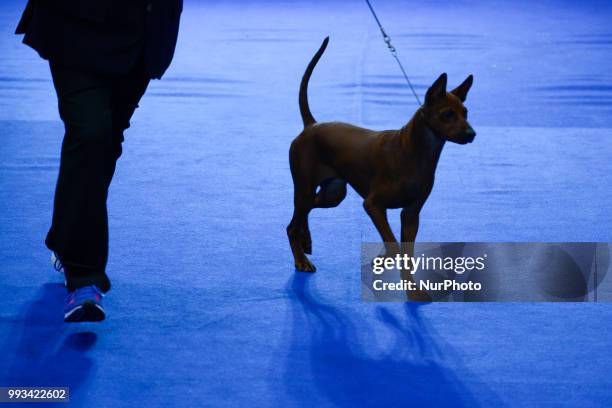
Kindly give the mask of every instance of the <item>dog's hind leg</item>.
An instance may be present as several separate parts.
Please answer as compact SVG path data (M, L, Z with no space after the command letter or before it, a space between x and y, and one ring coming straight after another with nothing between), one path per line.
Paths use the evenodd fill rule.
M305 221L302 228L301 235L302 247L304 250L305 254L312 254L312 240L309 228L308 217L306 217Z
M296 184L294 196L294 211L293 216L287 228L287 233L294 258L296 269L306 272L312 272L317 271L315 267L306 256L304 247L303 247L305 231L308 231L308 216L314 205L315 197L315 193L314 188L310 188L298 187Z
M319 189L316 194L314 204L314 208L330 208L338 206L346 196L347 190L347 182L339 178L329 178L322 181L319 185ZM308 218L307 216L303 225L301 238L302 242L302 247L306 254L312 254L312 241L308 223Z

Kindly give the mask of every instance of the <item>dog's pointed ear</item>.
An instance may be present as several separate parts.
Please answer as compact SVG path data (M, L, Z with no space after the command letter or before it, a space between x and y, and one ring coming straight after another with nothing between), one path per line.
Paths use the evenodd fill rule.
M473 75L469 75L465 81L460 85L458 87L451 91L451 93L458 97L462 102L465 102L468 92L470 89L473 83Z
M425 99L425 104L430 104L434 102L440 98L446 95L447 78L447 74L443 72L439 77L431 86L427 91Z

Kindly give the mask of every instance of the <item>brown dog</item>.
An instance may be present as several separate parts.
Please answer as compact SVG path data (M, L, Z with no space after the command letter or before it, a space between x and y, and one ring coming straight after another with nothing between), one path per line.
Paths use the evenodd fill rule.
M303 76L300 88L299 103L304 129L292 143L290 149L290 164L294 185L294 214L287 231L296 266L299 271L315 272L315 268L305 254L311 254L311 239L308 224L308 214L314 208L328 208L337 206L345 197L347 181L364 199L364 207L385 243L388 255L399 252L399 246L387 220L386 210L390 208L401 208L401 242L413 243L417 234L420 211L432 189L436 166L446 140L465 145L473 141L476 134L467 121L467 111L463 104L473 81L472 75L450 93L446 93L447 75L443 73L427 91L424 105L419 108L409 122L399 130L375 131L340 122L316 123L310 111L307 98L307 87L310 76L328 44L328 36L310 62Z

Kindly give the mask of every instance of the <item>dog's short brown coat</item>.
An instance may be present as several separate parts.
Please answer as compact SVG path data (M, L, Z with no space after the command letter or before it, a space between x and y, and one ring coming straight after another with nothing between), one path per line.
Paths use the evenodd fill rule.
M301 83L299 100L304 129L293 141L290 148L290 166L294 184L294 215L287 229L296 269L313 272L315 268L306 255L311 253L311 240L308 222L309 212L314 208L328 208L337 206L346 196L346 183L350 184L364 200L364 206L386 245L388 254L399 252L399 246L387 220L386 210L390 208L401 208L401 242L413 243L417 235L420 211L432 189L437 163L446 140L462 144L471 142L476 134L467 121L467 111L463 104L474 79L471 75L458 87L450 92L446 92L447 75L443 73L427 91L424 105L418 109L409 122L399 130L375 131L340 122L316 123L309 109L307 97L307 85L314 68L328 44L327 37L306 69Z

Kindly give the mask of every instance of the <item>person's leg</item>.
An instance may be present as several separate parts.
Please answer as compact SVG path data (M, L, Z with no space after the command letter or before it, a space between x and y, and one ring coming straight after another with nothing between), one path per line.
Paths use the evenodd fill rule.
M113 84L112 104L113 108L112 116L113 126L113 157L116 159L108 162L106 172L107 185L110 186L115 170L116 161L122 155L122 144L124 140L123 132L130 127L130 120L140 100L145 92L150 80L146 75L142 62L140 62L127 75L117 79Z
M108 229L106 203L108 188L108 167L115 164L116 156L113 147L112 83L110 79L51 64L51 71L55 88L57 93L60 116L65 126L65 135L62 145L59 175L56 188L52 225L45 241L48 247L57 254L64 267L68 290L72 291L81 287L95 285L104 292L110 290L110 282L105 272L108 249Z
M69 291L86 286L95 285L105 292L110 289L110 282L105 272L106 261L108 256L108 227L106 201L118 158L122 154L123 131L129 127L129 121L148 85L149 81L141 64L137 64L129 74L123 77L107 78L81 72L52 64L51 69L57 93L61 117L65 124L66 132L62 148L62 156L55 198L53 222L46 241L47 246L57 254L64 267Z

